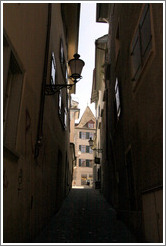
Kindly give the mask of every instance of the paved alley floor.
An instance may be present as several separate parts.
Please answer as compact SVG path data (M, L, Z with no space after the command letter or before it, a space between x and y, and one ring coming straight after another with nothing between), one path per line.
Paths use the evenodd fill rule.
M116 213L106 201L102 195L99 190L92 189L83 187L74 187L70 192L68 196L63 203L61 208L57 214L52 218L49 224L33 242L34 243L132 243L136 242L134 237L128 230L124 224L116 219Z

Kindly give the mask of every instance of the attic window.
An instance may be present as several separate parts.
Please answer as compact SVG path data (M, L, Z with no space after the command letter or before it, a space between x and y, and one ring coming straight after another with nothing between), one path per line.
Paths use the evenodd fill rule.
M88 128L94 128L94 123L90 122L88 124Z

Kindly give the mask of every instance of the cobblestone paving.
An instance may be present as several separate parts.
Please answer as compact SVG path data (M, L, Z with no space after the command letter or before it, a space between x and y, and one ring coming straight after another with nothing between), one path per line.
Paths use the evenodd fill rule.
M135 238L128 230L124 224L116 219L116 213L106 201L101 194L99 190L91 189L75 189L77 188L71 190L68 196L63 203L62 207L59 211L51 220L49 224L42 232L32 243L132 243L136 242Z

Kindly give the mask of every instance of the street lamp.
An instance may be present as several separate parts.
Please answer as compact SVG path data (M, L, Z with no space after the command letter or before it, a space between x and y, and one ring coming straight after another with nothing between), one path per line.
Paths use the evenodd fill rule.
M93 151L97 151L98 153L102 153L103 149L99 149L93 148L94 144L94 142L90 136L89 142L88 140L89 144L89 145Z
M80 55L76 53L73 57L74 57L73 59L69 60L68 65L70 69L71 73L71 76L70 74L69 79L71 79L73 83L71 84L53 84L45 85L45 95L54 95L55 93L60 91L61 89L66 88L70 89L82 78L81 74L83 67L85 64L83 60L79 59Z

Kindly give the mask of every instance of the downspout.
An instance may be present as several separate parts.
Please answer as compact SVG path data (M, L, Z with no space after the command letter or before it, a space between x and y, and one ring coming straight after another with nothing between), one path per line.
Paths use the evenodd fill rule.
M48 60L49 56L49 49L50 39L51 21L51 17L52 5L50 2L48 5L48 13L47 30L46 42L45 51L44 63L43 74L42 83L41 94L40 107L38 123L37 136L36 140L35 149L34 157L35 159L39 156L39 152L43 136L43 119L44 113L45 95L45 88L47 77Z

